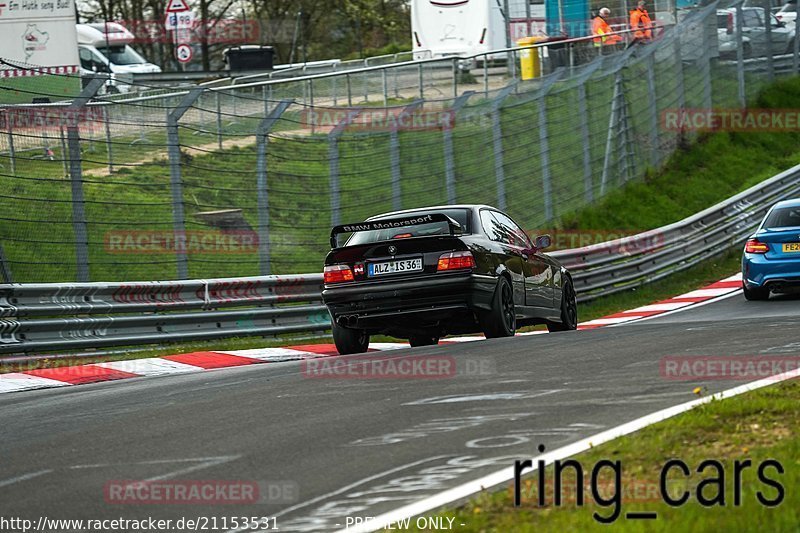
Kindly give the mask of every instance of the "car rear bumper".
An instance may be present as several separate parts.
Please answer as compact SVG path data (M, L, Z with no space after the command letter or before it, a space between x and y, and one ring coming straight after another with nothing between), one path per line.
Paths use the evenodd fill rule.
M778 292L800 289L800 260L796 259L779 260L766 258L755 254L745 254L742 265L743 280L746 286L751 289L756 288L768 288L773 291Z
M385 331L398 329L435 328L455 318L469 316L477 309L490 309L497 278L483 275L458 273L460 274L445 274L417 279L397 280L387 280L323 289L322 296L334 322L344 327Z

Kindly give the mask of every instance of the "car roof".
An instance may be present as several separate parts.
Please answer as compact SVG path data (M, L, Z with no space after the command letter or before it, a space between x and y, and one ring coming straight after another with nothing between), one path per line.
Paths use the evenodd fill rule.
M500 211L498 209L489 205L477 204L453 204L451 205L441 205L409 209L384 213L370 217L365 220L369 221L390 216L409 214L422 211L430 211L454 209L465 209L474 210L484 208Z
M798 207L800 207L800 198L796 198L794 199L784 200L777 203L771 209Z

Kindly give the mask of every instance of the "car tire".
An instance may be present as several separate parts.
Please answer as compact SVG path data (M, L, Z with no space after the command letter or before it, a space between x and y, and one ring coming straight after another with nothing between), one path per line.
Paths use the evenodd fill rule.
M339 326L334 322L332 322L332 334L336 348L340 355L363 353L368 350L369 342L369 334L364 330L345 328Z
M749 43L744 43L743 46L743 57L744 59L748 59L752 57L752 49Z
M762 287L757 287L750 289L743 283L742 287L745 298L749 301L761 301L769 299L770 291L769 289Z
M516 330L516 319L513 295L513 291L510 283L505 276L501 276L497 284L492 300L492 309L480 317L480 324L483 332L486 338L492 338L509 337L514 335Z
M430 346L437 345L439 341L439 337L431 336L414 336L409 338L409 343L411 347Z
M549 332L556 332L569 331L577 329L578 314L576 295L572 281L566 280L562 289L561 308L561 322L548 322L547 327Z

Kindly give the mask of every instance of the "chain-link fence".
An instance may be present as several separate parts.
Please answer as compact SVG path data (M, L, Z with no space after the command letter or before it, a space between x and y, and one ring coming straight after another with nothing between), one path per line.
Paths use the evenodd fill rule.
M330 225L358 220L386 211L439 204L487 203L505 210L532 232L661 165L690 133L664 127L663 116L673 110L739 106L779 72L796 72L796 56L771 61L768 74L747 72L763 61L719 58L715 6L689 13L676 27L660 30L658 40L616 51L595 49L591 41L536 49L542 74L532 79L518 80L519 69L492 57L404 63L294 80L277 80L175 92L161 90L145 96L92 97L107 81L93 79L70 104L17 105L0 108L0 189L3 199L0 227L0 274L13 282L157 280L318 272L327 248Z

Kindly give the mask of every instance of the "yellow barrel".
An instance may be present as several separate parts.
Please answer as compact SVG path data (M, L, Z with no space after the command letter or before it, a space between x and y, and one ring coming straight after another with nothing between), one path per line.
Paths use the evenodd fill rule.
M541 66L539 54L539 50L535 48L529 48L520 51L521 80L529 80L541 76ZM545 40L545 37L537 36L539 37L527 37L517 40L517 46L529 46Z

